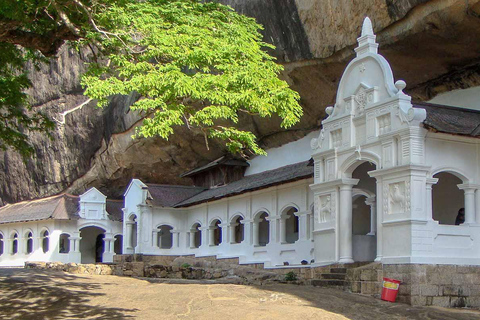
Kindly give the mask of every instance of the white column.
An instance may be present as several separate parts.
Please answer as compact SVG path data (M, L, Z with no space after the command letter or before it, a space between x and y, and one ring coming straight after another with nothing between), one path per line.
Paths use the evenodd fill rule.
M280 239L279 239L281 244L285 244L286 242L286 221L289 217L282 216L277 220L279 221L280 235Z
M254 242L252 240L253 232L253 220L242 219L240 223L244 225L244 240L243 242L249 245L250 245Z
M432 186L438 182L438 178L427 178L426 181L426 220L431 221L433 220L433 205L432 190Z
M200 247L202 248L205 248L209 246L209 227L200 227L199 229L201 232L201 243Z
M225 223L223 223L219 225L221 228L221 241L220 245L224 245L228 243L229 242L228 237L228 230L229 225Z
M340 225L340 237L340 242L339 263L350 263L354 262L353 259L352 227L352 184L344 184L340 186L340 215L339 219Z
M161 248L161 240L159 236L158 235L158 231L159 233L160 229L153 229L152 232L152 246L155 247Z
M269 216L265 217L265 220L269 222L269 242L267 243L271 244L275 243L279 237L279 235L277 235L277 225L278 217L276 216Z
M475 192L478 186L474 185L466 184L460 184L462 185L458 185L459 189L464 190L465 208L465 224L471 224L475 223L476 216L475 209Z
M197 230L195 229L191 229L190 232L189 243L190 241L190 247L191 249L195 248L195 237Z
M476 223L479 224L480 224L480 189L477 189L476 194Z
M175 230L170 230L170 231L172 235L172 249L174 249L178 248L179 244L179 231Z
M259 219L255 221L254 220L252 224L253 240L253 246L259 246L259 223L263 221L263 219Z
M376 203L375 196L374 196L367 198L365 202L370 208L370 216L371 214L370 221L370 232L366 235L375 235L376 233L376 218L377 220L376 213Z
M236 243L235 238L235 230L236 226L240 225L237 223L231 223L229 226L230 237L229 241L231 244L235 244Z
M133 248L133 237L132 233L134 221L127 221L126 224L126 239L123 240L126 242L126 249L132 250Z
M376 249L377 255L374 261L378 262L382 262L382 249L383 227L383 201L382 188L383 184L380 177L376 177L377 181L376 186L376 204L377 208L376 212L377 218L377 228L376 232L377 244Z
M308 215L308 211L304 211L306 212L299 212L295 213L299 220L299 240L303 241L308 239L308 221L309 217Z

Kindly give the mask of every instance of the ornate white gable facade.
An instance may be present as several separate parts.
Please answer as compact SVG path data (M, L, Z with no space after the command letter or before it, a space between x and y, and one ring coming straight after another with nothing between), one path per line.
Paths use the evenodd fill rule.
M422 123L426 118L426 110L412 106L411 98L402 91L406 85L404 81L395 81L389 64L377 51L378 45L375 40L370 20L366 17L354 58L346 68L340 82L334 107L327 108L328 118L322 122L323 128L318 137L311 141L312 155L315 162L314 181L310 188L314 191L315 213L314 237L316 262L322 264L337 262L346 263L353 262L357 249L368 248L367 254L384 263L421 263L480 264L480 241L479 144L478 139L460 137L427 131ZM464 192L464 200L452 213L454 218L461 207L465 207L465 223L461 225L444 225L434 220L432 209L432 186L439 180L433 176L442 172L452 174L461 180L457 187ZM371 208L372 229L369 235L359 239L352 236L352 200L359 191L369 193L367 200ZM366 190L358 187L362 182L353 175L358 167L365 163L370 165L369 177L375 179L374 189Z

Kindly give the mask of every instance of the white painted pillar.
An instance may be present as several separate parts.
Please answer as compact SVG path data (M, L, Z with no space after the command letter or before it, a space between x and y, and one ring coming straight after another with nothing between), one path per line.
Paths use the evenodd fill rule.
M306 211L304 212L297 212L295 213L299 220L299 240L304 241L308 239L308 218L309 220L308 212Z
M277 224L278 218L275 216L269 216L265 217L265 220L269 222L269 244L272 244L276 242L279 235L277 235Z
M286 217L282 216L277 220L279 221L280 235L280 239L279 239L281 244L285 244L286 242L286 220L290 217Z
M158 235L158 231L159 233L160 229L153 229L152 232L152 246L160 248L161 246L161 240L159 236Z
M480 224L480 189L477 189L476 194L476 223L479 224Z
M133 248L133 237L132 233L134 221L127 221L126 224L126 249L132 250Z
M195 237L197 230L195 229L191 229L189 234L190 234L189 238L190 246L191 249L195 248Z
M259 227L260 221L261 223L263 219L258 219L257 221L253 221L253 226L252 230L253 234L253 245L255 246L259 246Z
M433 220L433 203L432 190L432 186L438 182L438 178L427 178L426 181L426 220L431 221Z
M228 243L229 242L228 237L228 233L229 225L225 223L223 223L218 226L221 228L221 241L220 245L224 245Z
M209 245L209 227L200 227L199 229L201 232L201 243L200 247L203 248L208 247Z
M374 196L367 198L365 202L370 208L370 216L371 214L370 221L370 232L366 235L375 235L376 233L376 227L377 223L376 218L377 220L376 213L376 197Z
M175 230L171 230L169 231L172 235L172 249L175 249L179 247L179 231Z
M254 223L253 220L242 219L240 223L242 223L244 226L244 243L251 245L253 244L253 238L252 240L253 234L253 227Z
M235 238L235 230L236 226L240 225L237 223L231 223L229 226L230 238L229 240L230 244L234 244L236 243Z
M339 263L350 263L354 262L353 259L352 227L352 190L353 184L344 184L340 186L340 215L339 219L340 225L340 238L340 242Z
M471 224L475 223L476 216L475 207L475 192L478 186L466 184L460 184L462 185L458 185L459 189L464 190L465 208L465 224Z
M376 204L377 208L376 212L377 218L377 227L376 234L377 244L376 249L377 255L374 261L378 262L382 262L382 257L383 252L382 248L383 228L383 195L382 191L383 185L382 181L380 177L376 177L377 181L376 186Z

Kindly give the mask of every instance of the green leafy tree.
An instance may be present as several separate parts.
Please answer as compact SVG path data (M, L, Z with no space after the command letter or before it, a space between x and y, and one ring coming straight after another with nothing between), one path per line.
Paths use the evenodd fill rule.
M185 126L204 135L206 143L211 138L223 139L231 152L243 152L247 150L260 155L265 152L257 145L255 136L250 132L240 130L237 125L241 113L263 117L280 116L282 127L287 128L298 122L302 114L298 94L289 88L286 82L278 78L282 68L266 51L273 46L263 42L260 32L261 28L253 19L238 14L229 7L213 2L202 2L195 0L158 0L82 1L78 0L52 1L22 1L26 15L8 13L9 25L16 25L11 21L20 21L24 24L23 31L30 32L30 37L38 41L13 41L11 37L6 40L0 35L0 41L12 43L40 52L45 56L55 54L63 41L71 40L77 47L90 46L96 58L82 80L86 95L97 100L101 106L107 105L110 97L117 94L127 95L133 92L139 93L141 97L131 108L144 114L143 125L137 128L136 136L145 137L160 136L167 140L173 133L176 126ZM50 46L41 41L44 37L51 37ZM19 32L18 28L12 27L11 32Z

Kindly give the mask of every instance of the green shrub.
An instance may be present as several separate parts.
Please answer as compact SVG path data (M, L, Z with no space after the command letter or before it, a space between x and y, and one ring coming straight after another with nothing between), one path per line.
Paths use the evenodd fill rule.
M180 266L183 268L190 268L191 266L191 265L187 263L184 263Z
M292 271L285 274L285 281L296 281L297 279L297 274Z

